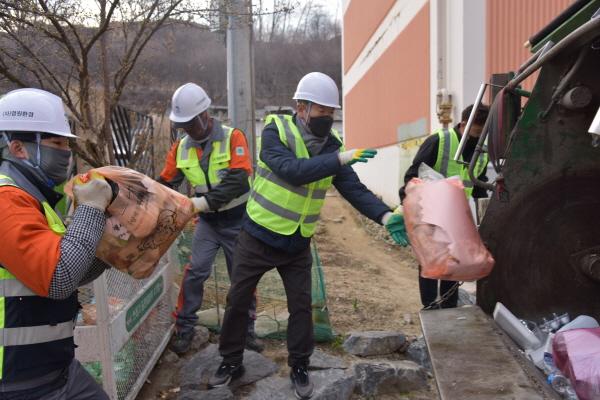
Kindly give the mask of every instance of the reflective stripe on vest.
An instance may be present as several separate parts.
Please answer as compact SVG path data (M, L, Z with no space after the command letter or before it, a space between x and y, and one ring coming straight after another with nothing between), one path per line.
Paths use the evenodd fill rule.
M180 142L178 148L176 158L177 168L181 170L187 179L194 188L195 194L203 194L208 192L210 187L215 188L221 181L220 171L229 168L231 157L231 147L230 145L231 135L234 129L223 125L224 135L225 137L223 141L217 140L212 141L209 159L208 180L201 166L196 147L189 145L189 136L185 136ZM248 191L220 208L219 211L230 209L245 203L249 197Z
M441 129L434 133L439 136L438 152L436 162L434 169L446 177L457 176L461 178L467 197L471 197L474 185L469 176L468 170L468 166L452 160L459 147L459 142L458 135L454 129L449 129ZM475 176L480 176L482 172L486 169L488 161L487 155L483 154L479 159L475 167L474 172ZM462 156L460 161L462 162Z
M333 181L333 177L329 177L304 185L295 186L277 176L259 157L252 191L247 207L247 213L254 222L274 232L284 235L291 235L299 229L303 237L311 237L314 233L323 203L327 192ZM268 115L264 125L273 123L277 126L280 141L293 152L297 158L311 158L300 133L291 116ZM336 131L331 131L341 145L343 143ZM260 147L259 140L256 147Z
M4 356L6 347L32 345L52 342L72 337L74 332L75 324L74 320L59 323L52 325L47 325L16 327L5 327L6 317L6 299L13 297L37 297L37 295L21 282L12 274L4 268L0 268L0 380L4 379ZM43 202L42 206L50 228L56 233L60 235L64 234L66 230L64 225L61 219L47 202ZM14 181L9 177L5 175L0 175L0 186L11 186L18 187Z

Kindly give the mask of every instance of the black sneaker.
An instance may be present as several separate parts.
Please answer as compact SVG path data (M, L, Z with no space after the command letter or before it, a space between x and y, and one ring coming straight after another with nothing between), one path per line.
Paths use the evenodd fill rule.
M233 364L222 362L219 367L215 374L209 379L208 386L210 388L215 388L222 387L228 385L231 381L240 377L244 374L245 370L243 364Z
M314 385L310 381L308 371L306 366L293 366L290 373L290 377L294 390L295 394L297 398L302 400L306 399L310 399L313 394L314 390Z
M264 345L262 341L253 333L248 333L246 337L246 342L245 347L246 349L254 351L260 353L264 350Z
M173 338L171 343L170 348L175 354L181 355L185 353L190 349L193 339L195 335L195 331L193 329L192 331L181 333L176 332Z

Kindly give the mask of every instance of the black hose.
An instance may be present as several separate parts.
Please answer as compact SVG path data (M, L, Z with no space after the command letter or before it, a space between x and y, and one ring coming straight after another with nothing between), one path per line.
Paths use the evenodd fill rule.
M572 5L568 7L560 14L555 18L547 25L538 32L529 38L528 43L533 47L545 38L557 28L578 12L582 8L590 2L590 0L576 0Z

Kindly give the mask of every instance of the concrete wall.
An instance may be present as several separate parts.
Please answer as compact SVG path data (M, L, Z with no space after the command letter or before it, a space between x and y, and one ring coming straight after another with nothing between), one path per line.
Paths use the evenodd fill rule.
M344 131L347 148L373 147L379 149L379 154L373 161L355 168L362 181L392 207L399 203L398 192L405 171L418 149L417 140L428 134L430 117L429 95L430 91L429 30L429 0L370 1L364 0L353 0L344 3L343 55Z
M342 35L343 55L344 130L347 147L375 147L381 151L373 162L355 168L365 184L391 205L399 203L397 192L403 181L404 173L426 135L440 127L436 113L436 94L442 89L453 96L453 123L459 122L462 109L474 102L479 86L493 73L515 70L531 55L522 45L526 40L570 4L569 0L342 0L344 14Z

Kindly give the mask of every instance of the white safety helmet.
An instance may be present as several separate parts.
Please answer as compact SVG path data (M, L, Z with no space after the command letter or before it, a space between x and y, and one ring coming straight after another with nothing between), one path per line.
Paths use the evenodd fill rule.
M193 83L186 83L178 88L174 93L172 99L171 111L169 117L172 122L187 122L209 108L211 104L211 100L203 89L199 86Z
M24 132L47 133L70 138L76 138L77 136L72 134L61 98L49 92L43 90L31 88L12 90L0 99L0 132Z
M302 100L307 101L328 107L336 108L340 108L339 101L339 93L338 88L334 80L327 75L319 72L311 72L303 77L299 82L293 98L295 100Z

